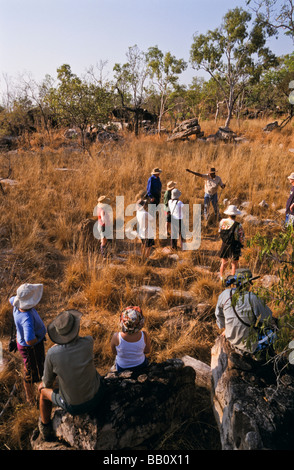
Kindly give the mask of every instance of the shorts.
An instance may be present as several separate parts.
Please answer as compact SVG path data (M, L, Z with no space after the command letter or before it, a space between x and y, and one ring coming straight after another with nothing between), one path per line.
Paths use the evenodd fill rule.
M36 383L42 380L44 366L45 356L44 339L38 343L32 347L33 346L22 346L17 343L17 348L22 357L24 365L24 381L27 383Z
M51 399L53 404L61 408L67 412L74 416L77 415L93 412L100 405L103 398L105 394L105 386L102 377L100 379L100 386L98 391L92 399L85 402L81 404L76 405L72 405L68 404L60 394L58 389L53 390Z
M147 357L146 357L143 363L137 366L127 368L123 368L118 365L117 362L115 364L117 372L122 372L127 370L134 371L141 371L139 370L143 369L148 366L148 361Z
M238 261L241 255L241 248L238 246L227 245L224 243L223 242L221 248L219 252L219 257L222 259L233 259L234 261Z

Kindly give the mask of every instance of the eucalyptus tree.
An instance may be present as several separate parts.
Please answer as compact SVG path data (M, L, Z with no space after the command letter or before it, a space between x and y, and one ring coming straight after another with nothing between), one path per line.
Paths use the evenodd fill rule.
M268 35L274 33L256 19L252 25L251 18L251 14L241 8L236 8L227 12L223 19L222 25L214 30L210 30L205 34L195 34L193 43L190 52L190 60L193 68L205 70L218 85L220 89L227 108L227 115L225 126L228 127L230 123L235 105L239 96L249 84L258 81L264 69L276 63L276 59L274 55L266 46L266 42Z
M178 59L169 52L164 53L156 46L149 48L146 55L148 68L153 85L159 94L160 100L158 127L158 131L160 134L162 119L165 113L169 111L168 101L171 94L177 87L180 74L187 68L187 63L182 59Z
M294 0L251 0L247 0L247 5L250 5L257 15L260 21L263 21L265 25L268 25L273 28L277 31L281 30L294 41Z
M90 125L97 125L107 122L109 114L110 98L109 92L104 88L94 83L85 81L74 74L68 64L64 64L57 69L57 76L58 82L56 87L52 87L48 92L47 97L47 101L54 114L60 123L67 126L74 126L80 129L82 138L82 144L85 148L85 137L87 129Z
M145 85L148 74L147 69L146 57L145 53L140 50L136 44L128 49L126 54L127 62L123 64L115 64L114 69L115 88L120 98L121 104L121 109L129 111L134 114L135 122L135 134L138 135L139 117L146 98L146 92Z

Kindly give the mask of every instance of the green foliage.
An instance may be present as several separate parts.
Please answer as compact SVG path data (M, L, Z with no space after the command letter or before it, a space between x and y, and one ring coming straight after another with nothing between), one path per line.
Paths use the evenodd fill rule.
M59 83L56 88L51 87L46 97L48 105L53 111L60 123L69 126L76 126L82 131L82 140L83 146L86 129L90 125L96 125L107 121L109 111L109 107L111 102L109 94L106 89L93 83L89 83L81 79L72 73L70 66L67 63L57 69Z
M259 80L264 68L276 63L274 55L265 46L268 32L261 22L256 21L251 26L251 15L241 8L235 8L226 14L220 27L214 30L209 30L206 34L194 35L194 41L191 48L190 55L190 60L193 67L198 70L202 68L215 80L221 91L227 106L228 114L226 126L228 126L231 118L234 106L238 97L248 84L256 82Z
M269 267L273 269L277 265L279 281L271 287L271 289L259 289L259 292L263 290L266 298L272 301L279 311L278 326L279 326L276 344L276 349L280 351L287 349L289 341L294 337L294 286L293 282L294 270L294 230L291 225L279 232L273 239L259 234L252 238L250 245L259 247L259 258L267 262Z
M160 98L160 105L158 127L160 132L162 118L165 112L169 111L168 101L172 91L176 88L180 74L187 68L187 63L182 59L178 59L169 52L164 54L157 46L149 48L146 56L147 64L150 76L156 88L158 89Z

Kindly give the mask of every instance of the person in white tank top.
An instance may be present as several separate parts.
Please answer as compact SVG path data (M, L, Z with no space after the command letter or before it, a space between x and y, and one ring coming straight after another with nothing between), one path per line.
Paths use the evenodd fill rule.
M150 352L150 339L146 332L142 330L144 323L144 319L141 308L137 306L133 307L128 307L121 312L120 317L121 332L114 333L111 342L111 346L112 352L116 355L115 362L116 369L119 373L124 370L132 370L149 365L146 355Z

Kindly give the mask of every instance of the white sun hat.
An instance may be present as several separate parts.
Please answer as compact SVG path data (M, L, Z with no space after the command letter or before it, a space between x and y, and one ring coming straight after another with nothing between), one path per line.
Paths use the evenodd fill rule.
M240 210L239 211L235 205L229 205L227 209L224 212L224 214L229 215L240 215L243 213Z
M43 284L33 284L25 283L20 286L17 291L13 304L16 308L19 308L23 310L29 310L37 305L40 301L42 297L43 293Z

